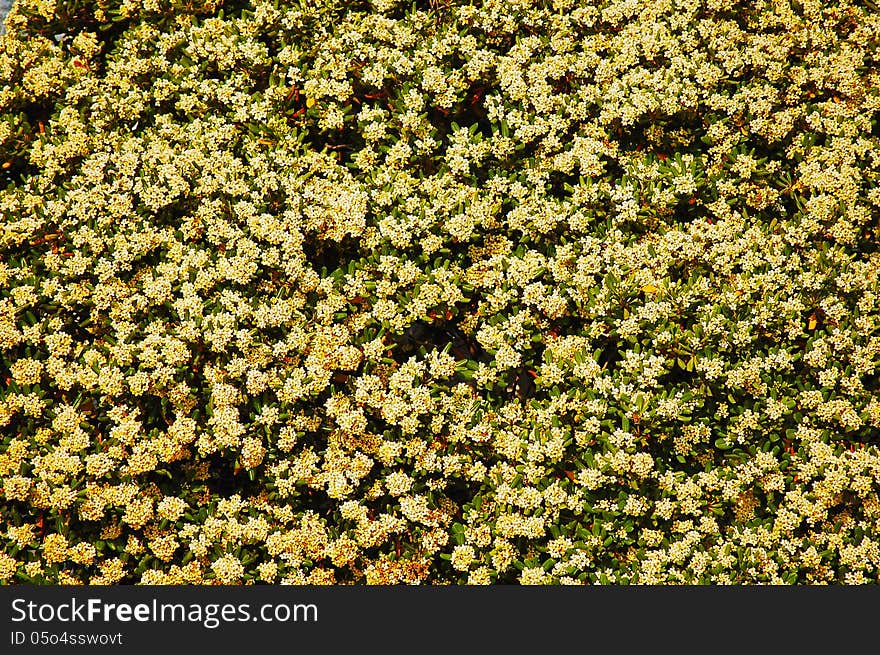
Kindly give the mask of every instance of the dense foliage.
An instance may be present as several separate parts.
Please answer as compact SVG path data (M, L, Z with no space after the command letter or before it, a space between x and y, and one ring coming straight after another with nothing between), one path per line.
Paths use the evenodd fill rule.
M20 583L611 583L877 583L880 563L880 341L878 224L880 155L880 13L873 4L852 1L576 0L302 0L298 2L197 0L16 0L0 48L0 579Z

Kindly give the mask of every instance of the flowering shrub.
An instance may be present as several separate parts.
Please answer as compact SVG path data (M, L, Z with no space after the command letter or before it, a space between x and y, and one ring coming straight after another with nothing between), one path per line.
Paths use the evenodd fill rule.
M0 485L0 580L52 584L178 583L406 584L877 583L880 564L880 333L877 213L880 206L880 15L873 4L851 1L604 0L595 4L570 0L311 0L286 4L263 0L17 0L0 45Z

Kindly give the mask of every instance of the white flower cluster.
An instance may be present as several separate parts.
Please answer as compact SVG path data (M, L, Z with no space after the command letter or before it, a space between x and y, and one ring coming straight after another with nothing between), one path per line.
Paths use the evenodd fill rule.
M879 581L880 529L878 234L880 151L877 39L880 16L855 2L777 4L610 0L589 7L573 0L446 2L430 11L396 0L353 4L332 0L283 6L264 0L221 17L216 0L195 0L169 19L170 2L102 2L85 30L43 0L17 0L0 46L0 344L0 524L0 579L50 583L299 584L865 583Z

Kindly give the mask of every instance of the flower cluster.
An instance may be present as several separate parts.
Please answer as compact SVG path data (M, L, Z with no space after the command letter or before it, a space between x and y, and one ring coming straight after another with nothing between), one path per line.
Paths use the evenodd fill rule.
M301 3L95 0L17 0L0 41L0 349L0 581L57 584L469 584L876 583L880 574L880 262L876 216L880 208L880 15L860 2L486 0L480 3L322 0Z

